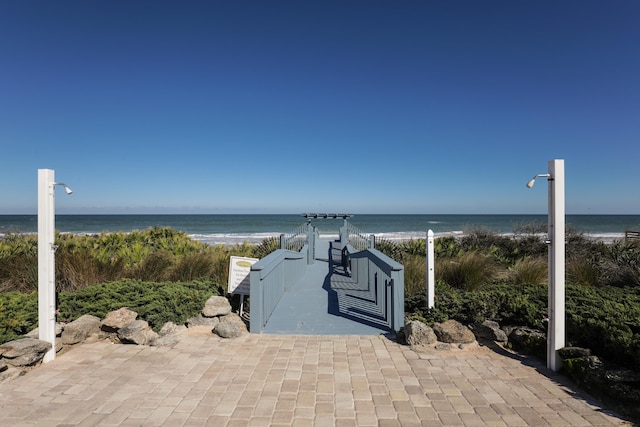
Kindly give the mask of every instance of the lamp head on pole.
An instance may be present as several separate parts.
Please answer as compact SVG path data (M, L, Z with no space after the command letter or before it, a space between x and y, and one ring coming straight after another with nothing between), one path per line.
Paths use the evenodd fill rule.
M545 177L549 178L551 177L549 173L544 173L546 174L538 174L533 177L526 185L527 188L531 188L534 186L535 182L536 179L540 177Z

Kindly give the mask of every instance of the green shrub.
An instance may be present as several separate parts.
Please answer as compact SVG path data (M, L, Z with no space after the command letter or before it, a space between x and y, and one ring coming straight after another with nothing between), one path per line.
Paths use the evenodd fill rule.
M424 258L426 255L426 239L411 239L400 244L400 249L402 250L403 254L407 254L412 256L416 256Z
M443 237L439 237L434 239L434 258L451 258L459 256L462 251L462 249L459 244L455 237L451 236L447 236Z
M529 285L516 287L502 284L496 284L485 286L481 290L472 292L457 289L439 282L436 287L435 306L432 310L424 309L423 316L431 322L441 322L450 319L454 319L466 324L488 320L494 320L503 325L520 325L541 328L546 311L546 300L547 296L546 287Z
M124 307L128 307L139 314L139 318L146 320L156 331L169 321L179 324L184 323L187 319L200 313L207 299L213 295L224 295L221 287L209 281L151 283L132 280L114 282L94 285L75 291L58 293L58 321L69 322L85 314L89 314L104 318L108 312ZM37 293L4 292L0 294L0 343L16 339L38 326L38 308Z
M567 340L576 345L589 348L597 355L611 361L639 369L640 362L640 287L582 287L568 286L566 290L566 328Z
M2 343L16 339L37 327L38 319L38 308L37 293L8 292L0 293L0 343Z
M627 286L640 286L640 245L637 243L628 243L617 241L607 246L599 265L601 273L600 280L601 284L624 287Z
M567 285L566 290L566 346L577 346L591 349L594 354L605 359L633 369L640 368L640 287L591 287ZM547 316L548 290L546 286L525 284L516 286L502 283L494 283L474 292L462 290L438 281L436 285L435 308L425 309L425 296L417 295L406 299L405 311L414 317L421 317L431 324L451 319L455 319L465 324L487 320L494 320L502 325L525 326L541 330L545 329L544 320Z
M188 318L198 314L202 309L207 299L213 295L221 295L223 291L220 286L208 281L151 283L132 280L122 280L122 281L93 285L74 292L63 292L59 294L59 311L58 320L66 322L71 321L85 314L89 314L104 318L108 312L124 307L128 307L139 314L139 318L146 320L156 330L169 321L179 324L185 322Z

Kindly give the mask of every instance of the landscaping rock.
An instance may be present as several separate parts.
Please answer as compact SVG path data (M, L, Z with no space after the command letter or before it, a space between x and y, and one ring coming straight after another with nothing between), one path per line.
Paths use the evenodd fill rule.
M434 349L442 351L449 351L454 349L458 347L453 344L454 343L448 343L438 342L434 347Z
M202 316L210 318L210 317L223 316L228 315L232 310L229 300L225 297L221 296L211 296L206 302L204 307L202 311Z
M558 354L561 359L571 359L591 356L591 350L586 348L576 347L565 347L558 350Z
M187 320L187 327L189 328L197 326L208 326L214 328L220 321L219 317L203 317L202 315L198 315Z
M484 339L492 341L502 342L503 343L508 341L508 338L505 332L501 329L499 324L497 322L489 320L485 320L482 324L474 324L470 326L471 331L473 332L476 338L480 339Z
M514 349L537 356L538 357L542 358L546 357L546 334L540 331L526 327L515 327L508 337Z
M172 322L168 322L163 325L163 326L159 332L160 337L166 336L175 335L187 329L188 328L184 325L176 325L176 324Z
M122 343L128 344L149 345L158 338L158 334L154 332L147 322L143 320L135 320L118 331L118 337Z
M72 345L83 341L91 335L95 334L97 335L100 331L100 320L98 317L91 315L84 315L74 321L67 324L62 332L61 339L63 345Z
M475 341L475 335L466 327L460 323L454 320L449 320L443 323L438 323L434 325L433 330L439 341L445 343L470 343Z
M31 366L41 361L47 351L49 351L52 347L51 343L31 338L24 338L5 343L0 346L0 353L2 356L4 362L8 365L16 367Z
M137 319L138 313L135 312L126 307L124 307L117 310L108 313L106 317L102 321L100 327L102 331L109 332L116 332L127 325Z
M640 419L640 372L620 367L602 360L596 356L589 356L563 359L562 371L587 392L636 419Z
M55 335L59 337L62 333L64 329L65 325L65 323L60 322L56 322L55 325ZM28 338L39 339L39 328L37 327L31 331L24 335Z
M157 346L172 347L179 342L179 341L178 337L169 335L165 335L167 336L160 336L156 339L151 342L150 345L153 346Z
M0 372L2 372L8 369L8 365L1 359L0 360Z
M422 322L415 320L409 322L405 325L404 332L405 339L407 343L412 346L427 345L436 343L437 339L436 335L431 327L428 326Z
M234 313L232 313L225 316L220 317L220 322L214 327L212 331L221 337L226 338L235 338L240 336L248 332L246 326L244 322L240 317L240 316Z

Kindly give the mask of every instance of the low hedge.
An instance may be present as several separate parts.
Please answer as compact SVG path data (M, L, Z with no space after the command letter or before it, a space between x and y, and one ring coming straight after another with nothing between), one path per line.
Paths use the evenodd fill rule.
M601 287L566 286L566 345L588 348L596 355L610 361L635 370L640 370L640 288L636 286L624 287L605 286ZM534 285L512 285L501 283L486 285L476 291L466 291L451 287L439 282L436 287L434 309L425 309L425 294L407 296L405 307L409 317L420 318L428 323L440 322L450 319L454 319L466 324L487 320L494 320L502 325L525 326L544 330L546 326L548 299L546 286Z
M57 320L63 322L69 322L85 314L94 315L103 319L109 312L125 306L138 313L140 319L145 319L156 331L169 321L179 324L183 323L189 318L200 313L207 299L213 295L223 295L225 291L218 285L209 281L177 282L166 282L158 283L128 280L93 285L74 292L59 292L57 306L59 310ZM37 293L6 292L0 294L0 344L20 337L36 327L38 323L38 308Z

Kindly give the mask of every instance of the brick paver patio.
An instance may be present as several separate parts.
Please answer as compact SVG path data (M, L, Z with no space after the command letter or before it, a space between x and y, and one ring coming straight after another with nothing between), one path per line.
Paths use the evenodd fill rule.
M417 353L382 336L321 336L247 335L237 339L225 340L211 334L184 335L174 348L111 344L106 342L85 343L22 376L0 384L0 426L264 426L605 426L626 425L624 420L578 392L557 375L535 361L482 348L476 351L458 351Z

